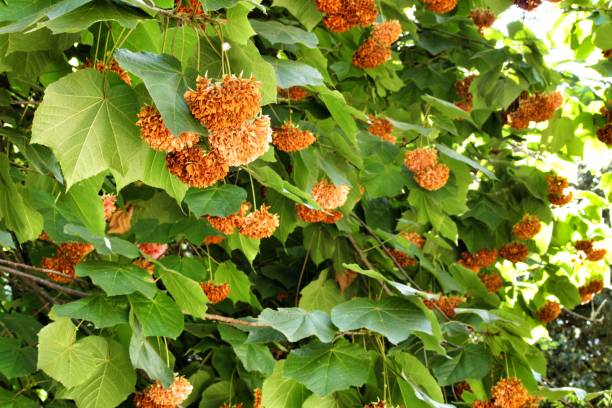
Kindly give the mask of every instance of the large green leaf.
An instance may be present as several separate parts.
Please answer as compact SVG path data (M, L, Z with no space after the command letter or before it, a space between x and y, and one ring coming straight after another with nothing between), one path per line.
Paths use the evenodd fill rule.
M197 216L208 215L224 217L239 211L242 203L246 200L247 194L243 188L230 184L222 184L224 185L214 186L204 189L190 189L185 197L185 201L189 207L190 211Z
M159 336L164 337L177 338L183 330L184 325L183 316L180 309L172 299L163 292L157 292L154 298L148 298L139 294L133 294L129 296L131 307L141 324L144 337Z
M390 342L396 344L406 339L416 331L433 334L432 324L421 309L409 300L397 297L387 297L378 302L365 298L355 298L334 308L331 313L332 322L341 330L351 330L363 328L378 332L388 338Z
M251 25L258 34L273 44L286 44L290 45L295 44L302 44L310 48L315 48L318 44L317 36L313 33L305 31L297 27L287 25L277 21L270 21L250 20Z
M289 88L295 86L309 86L307 85L319 86L323 85L323 77L319 71L311 66L305 63L289 60L266 58L266 60L274 67L278 86L282 88Z
M56 316L61 317L69 317L75 319L81 319L91 321L98 328L111 327L128 321L127 302L121 298L115 298L97 294L68 303L55 305L53 309Z
M4 408L39 408L39 404L36 402L21 395L17 393L13 393L4 389L0 389L0 405Z
M135 124L138 102L134 91L129 87L115 74L104 74L92 69L85 69L67 75L47 87L43 101L36 111L32 127L32 142L49 146L59 159L68 187L79 181L96 175L111 168L121 174L126 174L130 167L132 158L143 145L138 136L138 130Z
M254 36L256 33L253 29L247 17L249 13L254 7L252 4L240 3L227 10L226 17L229 23L223 27L223 30L226 38L242 45L246 44L250 37Z
M312 30L321 20L322 16L316 7L315 2L308 0L273 0L273 6L284 7L304 25L308 30Z
M321 311L315 311L309 312L299 308L279 308L278 310L266 309L259 315L259 320L264 323L268 324L285 335L289 341L296 342L307 337L316 336L323 342L331 342L335 334L335 330L331 322L329 315Z
M206 297L198 282L197 282L174 269L170 266L161 266L157 268L159 274L163 283L170 293L182 311L195 317L202 318L206 310Z
M350 343L343 338L333 344L312 343L292 351L287 358L284 368L285 377L290 378L303 384L309 389L321 397L336 391L347 389L352 386L361 386L367 381L370 368L374 361L373 352L366 351L361 346Z
M486 375L489 371L492 363L492 358L483 345L479 344L466 344L463 349L457 353L449 360L445 358L437 360L437 363L433 365L433 371L441 386L452 384L467 379L465 378L476 379L480 379Z
M76 265L77 276L88 277L92 279L93 283L100 287L110 296L124 295L139 292L151 299L157 291L154 282L145 270L131 264L120 264L96 261L83 263Z
M143 13L139 13L132 9L123 8L111 2L93 2L95 3L83 6L59 17L45 22L41 25L46 27L54 33L77 33L86 29L93 24L100 21L116 21L122 26L131 29L135 27L142 20L148 16Z
M226 283L230 285L230 292L228 297L233 303L240 302L251 303L251 283L247 275L238 269L234 263L229 260L218 265L214 273L214 281L219 284Z
M274 369L275 361L270 351L266 345L249 343L247 341L248 335L230 326L220 325L218 329L221 336L222 340L230 344L244 367L248 371L256 371L266 375L270 375Z
M102 201L98 193L103 181L103 177L97 176L75 184L66 194L62 194L57 200L57 208L66 216L76 217L93 235L103 236L105 231L106 226Z
M299 303L299 307L305 310L310 311L320 310L329 313L337 305L345 301L345 299L340 292L335 281L327 279L327 274L323 272L318 278L312 281L301 290L301 295Z
M285 376L284 372L285 360L280 360L276 362L272 375L266 378L263 383L262 390L262 406L269 408L277 408L300 407L310 393L302 384Z
M20 339L5 337L0 337L0 373L7 378L11 379L28 375L36 371L36 362L37 358L36 349L30 346L22 346Z
M165 126L176 136L184 132L192 132L200 133L204 130L191 114L183 96L187 88L180 62L172 56L164 54L160 55L146 52L135 52L125 49L120 49L115 52L115 58L123 68L142 79L164 121Z
M146 338L143 333L141 323L132 314L130 317L130 324L132 328L132 335L129 346L129 352L131 363L135 368L144 370L150 378L159 380L164 387L169 387L173 381L173 373L172 368L168 366L168 360L164 361L159 354Z
M435 379L431 374L426 366L418 359L414 356L405 352L397 351L390 353L399 370L399 375L403 380L407 382L411 389L411 397L422 400L429 406L440 407L452 407L449 405L444 406L444 397L440 388Z

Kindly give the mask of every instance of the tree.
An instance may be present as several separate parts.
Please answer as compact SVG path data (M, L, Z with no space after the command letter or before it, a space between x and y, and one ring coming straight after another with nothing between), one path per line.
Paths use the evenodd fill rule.
M3 406L95 407L136 406L262 407L491 406L514 408L536 406L541 401L605 399L599 385L584 383L585 389L551 386L541 345L547 336L546 325L562 314L566 325L609 281L609 208L612 191L611 174L605 172L612 126L610 82L611 14L604 1L545 3L519 0L484 3L474 0L291 0L80 0L5 0L0 3L0 112L0 237L4 252L0 260L4 290L0 320L0 400ZM519 20L508 23L507 34L491 26L497 15L512 7L531 10L546 6L558 11L557 40L590 75L575 74L552 62L548 45ZM579 187L578 176L591 178L594 189Z

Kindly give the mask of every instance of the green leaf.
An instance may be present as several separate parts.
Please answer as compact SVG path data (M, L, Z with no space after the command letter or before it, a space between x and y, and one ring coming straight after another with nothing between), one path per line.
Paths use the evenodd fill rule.
M144 270L131 264L119 264L108 262L97 261L91 262L81 263L76 266L76 272L78 276L91 278L94 284L100 287L110 296L114 296L130 294L135 292L139 292L148 297L153 298L157 291L156 287L148 273Z
M19 377L23 377L36 371L37 352L35 348L30 346L22 347L21 340L14 338L0 337L0 373L7 378L11 379Z
M310 393L302 384L285 376L284 372L285 360L280 360L276 362L272 375L266 378L263 383L262 390L262 406L269 408L277 408L300 407Z
M13 231L20 242L35 240L42 231L43 227L43 220L42 215L33 208L28 202L24 200L20 192L10 176L9 169L9 164L6 155L0 155L0 220L4 219L4 224L6 228Z
M161 337L169 337L175 339L182 333L184 326L183 317L181 311L171 298L162 292L157 292L154 298L150 299L139 294L133 294L129 296L131 307L139 321L141 322L143 335L146 337L160 336Z
M572 309L580 304L581 300L579 291L574 284L573 285L567 276L559 276L553 275L548 278L544 284L545 291L555 295L560 300L563 305L569 309Z
M170 266L168 267L158 267L157 270L165 287L166 287L182 311L195 317L202 318L206 310L206 298L199 284L199 283L180 273Z
M226 17L229 23L223 26L223 30L225 34L225 37L241 45L245 45L250 37L254 36L256 33L253 29L247 17L250 11L255 7L251 4L239 3L227 10Z
M320 310L329 314L335 306L345 301L345 299L340 292L335 281L327 279L327 273L323 272L319 276L318 278L312 281L302 289L300 293L301 295L299 303L299 307L305 310L310 311Z
M360 180L368 196L372 198L387 197L392 197L400 194L406 183L408 177L406 171L395 163L387 161L383 161L377 157L366 157L364 161L364 170L361 174ZM382 184L380 180L386 180Z
M273 0L273 6L284 7L294 16L310 31L321 21L322 17L321 13L318 10L314 2L309 0Z
M331 342L335 334L335 329L331 323L329 315L321 311L313 311L309 312L299 308L280 308L276 310L266 309L258 316L259 321L268 324L285 335L289 341L296 342L300 340L314 335L322 341L327 343Z
M319 86L324 85L323 77L319 71L311 66L305 63L289 60L266 58L266 61L270 63L274 68L276 75L277 85L281 88L289 88L295 86L309 86L307 85Z
M190 189L185 196L185 201L189 207L190 211L195 215L199 217L203 215L209 215L221 217L225 217L231 214L238 212L242 203L246 200L247 194L243 188L230 184L224 184L222 185L212 186L205 189Z
M72 224L66 224L63 231L65 234L78 237L85 241L93 244L97 252L101 255L117 254L132 259L137 258L140 254L138 248L131 242L115 237L97 236L90 233L86 228Z
M173 383L173 371L149 342L143 333L141 323L131 314L130 323L133 331L129 346L130 361L135 368L144 370L150 378L155 379L160 381L163 387L167 388Z
M66 397L74 399L78 406L84 408L108 408L117 406L129 396L134 390L136 382L136 375L130 361L128 352L122 345L112 340L96 337L95 348L95 360L91 368L95 369L93 376L83 384L67 390Z
M275 361L268 347L262 344L247 343L248 335L230 326L223 325L219 325L218 330L221 336L222 340L230 344L244 367L248 371L256 371L265 375L270 375L274 369Z
M165 54L159 55L146 52L135 52L125 49L118 49L114 54L121 67L142 79L157 108L161 114L165 125L173 135L177 136L184 132L202 133L203 129L192 115L183 97L187 87L180 63L175 57Z
M605 51L606 50L612 49L612 23L608 22L609 23L603 24L596 29L595 33L595 37L594 44L599 48Z
M238 269L234 263L230 261L225 261L217 266L217 268L214 273L214 281L219 284L224 283L228 283L231 289L228 297L232 302L236 303L241 301L249 304L251 300L251 283L247 275Z
M449 271L453 277L464 289L468 294L475 297L483 300L488 304L495 307L499 305L500 301L498 296L492 293L489 293L486 287L478 277L478 275L471 270L455 263L450 266Z
M462 119L473 124L470 113L467 112L453 104L441 99L435 97L430 95L422 95L421 97L424 101L428 103L434 108L444 115L447 119Z
M484 174L489 178L494 180L498 180L496 176L492 172L473 160L453 150L442 144L436 144L436 148L443 154L455 160L465 163L471 167L480 171Z
M363 407L359 393L353 389L337 392L331 395L320 397L315 394L310 395L304 403L302 408L359 408Z
M0 389L0 405L4 408L39 408L39 404L36 402L27 398L22 395L15 394L4 389Z
M489 373L492 361L491 356L482 344L468 344L464 346L463 350L456 354L449 360L445 358L444 359L436 360L438 363L433 364L433 371L437 379L440 386L450 385L468 378L473 379L480 379Z
M146 14L137 12L132 9L127 9L119 6L113 3L101 2L94 2L93 4L89 4L72 11L61 16L47 21L41 24L49 29L54 33L77 33L88 28L95 23L101 21L115 21L123 27L130 29L135 28L138 23L145 18L147 18Z
M323 102L330 112L333 118L351 142L355 143L358 129L344 96L338 91L332 91L326 88L319 87L317 88L318 96Z
M418 359L414 356L408 353L399 351L392 351L390 355L399 368L400 376L416 385L423 388L426 393L426 395L434 401L440 403L444 403L444 397L440 388L435 379L431 374L426 366ZM417 398L420 395L415 392Z
M97 294L68 303L55 305L52 309L57 317L69 317L75 319L81 319L93 322L98 329L109 327L128 322L127 303L122 299L109 297Z
M138 130L135 124L138 102L134 91L114 74L104 74L92 69L84 69L67 75L47 87L43 101L36 111L32 127L32 142L49 146L59 159L68 188L78 181L89 178L109 169L114 170L121 174L127 174L134 154L143 144L138 135Z
M318 44L318 38L314 33L308 32L297 27L286 25L279 22L271 20L267 21L254 20L250 20L251 25L257 34L269 41L272 45L279 44L286 44L290 45L297 44L302 44L309 48L316 48Z
M106 225L102 201L98 194L103 181L103 177L98 176L76 183L66 194L61 195L57 201L58 209L62 212L66 212L75 217L94 235L103 236L105 231Z
M229 401L232 396L232 384L228 381L220 381L211 385L204 390L198 406L200 408L217 408L221 406L225 403Z
M242 252L249 262L252 263L259 253L259 249L261 240L257 239L252 239L238 233L238 231L234 231L234 233L226 238L226 239L222 244L228 248L228 254L237 249L238 249Z
M430 321L422 310L410 301L397 297L385 297L379 303L367 298L356 298L335 307L331 312L331 321L342 331L364 328L380 333L388 338L390 342L397 344L406 339L416 331L433 334L433 329Z
M91 336L77 342L76 337L77 329L68 318L63 318L46 326L39 332L38 368L67 387L74 387L87 381L96 372L94 346L100 339L99 337Z
M374 361L374 355L372 351L365 351L361 346L349 343L346 339L341 339L333 344L311 343L298 349L293 350L287 358L284 368L285 377L298 381L319 396L324 396L336 391L347 389L352 386L361 386L367 381L370 368Z

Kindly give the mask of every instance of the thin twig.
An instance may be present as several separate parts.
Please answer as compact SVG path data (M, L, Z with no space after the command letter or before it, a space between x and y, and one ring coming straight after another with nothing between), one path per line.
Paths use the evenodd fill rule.
M88 293L84 292L74 289L62 286L38 277L29 274L24 272L4 266L0 266L0 270L14 275L24 277L44 286L69 294L80 297L84 297L88 296Z
M603 317L597 318L597 313L594 314L596 315L590 318L579 314L572 311L568 309L563 309L564 312L576 318L596 323L603 323L604 319Z
M0 264L2 264L17 268L28 270L61 276L66 278L70 278L76 282L84 282L80 279L74 278L71 276L55 270L38 267L21 263L15 262L8 260L4 259L0 259Z
M371 270L375 270L375 269L371 263L370 263L362 249L359 247L357 243L353 237L349 235L347 237L349 241L356 251L359 257L366 267ZM393 294L391 290L382 282L382 286L384 291L389 295Z
M271 325L259 322L250 322L229 317L213 314L205 313L204 316L205 319L210 320L217 321L229 324L240 325L252 327L267 328L271 327Z

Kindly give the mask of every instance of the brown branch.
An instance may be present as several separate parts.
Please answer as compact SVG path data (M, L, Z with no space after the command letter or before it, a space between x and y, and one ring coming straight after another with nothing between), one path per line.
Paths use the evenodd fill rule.
M81 279L75 278L71 276L55 270L43 268L16 262L4 259L0 259L0 263L11 267L34 271L43 273L56 275L71 279L76 282L83 282Z
M29 274L24 272L4 266L0 266L0 271L6 272L11 274L29 279L39 284L61 292L75 296L82 297L88 296L88 293L84 292L74 289L66 287L60 285L35 276Z
M213 314L205 313L204 316L205 319L210 320L217 321L229 324L240 325L252 327L265 328L269 328L273 326L264 323L256 322L250 322L229 317Z

